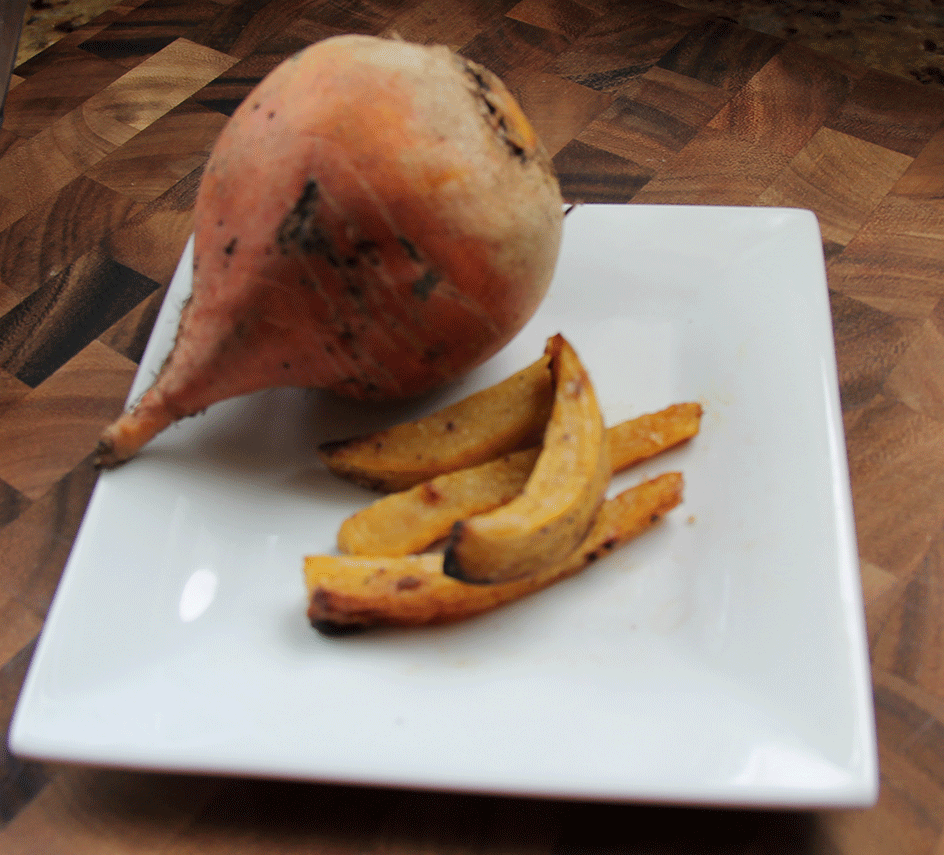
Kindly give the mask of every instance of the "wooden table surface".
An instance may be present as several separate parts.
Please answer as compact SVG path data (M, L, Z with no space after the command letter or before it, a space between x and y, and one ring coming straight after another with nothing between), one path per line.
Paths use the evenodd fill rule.
M100 428L118 414L174 267L191 229L191 211L204 160L228 116L257 80L286 55L332 33L355 31L446 43L505 77L547 144L569 201L810 207L819 216L828 268L873 671L881 769L880 799L873 809L806 813L591 804L110 771L26 762L4 753L0 850L6 853L358 853L471 852L586 853L944 853L944 91L831 59L790 43L658 0L126 0L16 68L0 136L0 708L6 724L96 476L90 455Z

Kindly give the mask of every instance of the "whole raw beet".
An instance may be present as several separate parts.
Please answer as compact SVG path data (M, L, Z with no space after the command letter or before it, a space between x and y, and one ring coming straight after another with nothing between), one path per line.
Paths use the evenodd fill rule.
M516 102L496 76L446 49L364 36L341 36L319 42L280 64L244 101L223 130L207 164L196 204L193 294L183 311L174 347L152 388L101 435L99 462L108 466L126 459L170 423L224 399L273 386L323 387L354 398L381 400L415 395L460 376L502 348L533 314L545 294L557 260L563 220L561 195L547 154Z

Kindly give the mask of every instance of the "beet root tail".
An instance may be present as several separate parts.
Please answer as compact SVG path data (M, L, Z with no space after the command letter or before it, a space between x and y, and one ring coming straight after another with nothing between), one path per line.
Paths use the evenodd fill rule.
M133 456L150 440L180 417L168 408L162 396L154 389L150 389L136 406L126 411L102 432L96 449L95 466L102 469L112 468L124 462Z

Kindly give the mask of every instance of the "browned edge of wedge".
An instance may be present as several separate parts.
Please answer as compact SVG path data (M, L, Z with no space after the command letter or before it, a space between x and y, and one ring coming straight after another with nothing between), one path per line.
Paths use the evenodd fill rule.
M680 472L668 472L621 492L602 505L583 541L567 558L526 579L486 586L465 584L442 573L441 555L431 553L396 558L333 556L308 556L305 566L309 602L308 617L315 629L326 635L341 635L360 631L372 626L392 626L405 627L449 623L477 616L542 589L576 573L652 527L683 500L683 478Z

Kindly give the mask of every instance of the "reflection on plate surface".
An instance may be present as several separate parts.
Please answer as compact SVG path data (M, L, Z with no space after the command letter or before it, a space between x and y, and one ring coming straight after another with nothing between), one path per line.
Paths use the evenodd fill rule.
M868 805L876 796L877 768L870 679L826 285L818 227L812 213L797 210L588 205L570 213L556 279L540 312L507 348L467 379L431 399L377 409L297 390L272 390L222 404L163 433L129 464L101 476L42 635L10 732L13 750L31 757L154 768L581 798L751 805ZM573 579L481 618L449 627L331 639L321 637L306 624L301 556L333 549L337 525L371 496L326 474L313 451L319 441L365 431L445 404L528 365L558 330L570 339L591 371L608 424L687 399L704 404L703 430L694 442L614 479L613 492L658 472L679 468L686 475L686 501L655 529ZM170 346L190 279L187 247L130 396L140 394Z

